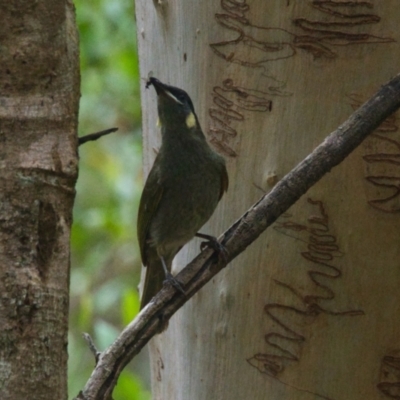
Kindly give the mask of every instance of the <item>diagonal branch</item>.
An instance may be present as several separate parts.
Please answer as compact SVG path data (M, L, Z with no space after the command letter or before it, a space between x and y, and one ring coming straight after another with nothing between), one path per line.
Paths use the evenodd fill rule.
M113 344L100 355L99 361L85 387L76 398L76 400L97 400L109 398L122 370L153 336L157 334L176 311L233 259L242 252L283 213L287 210L311 187L328 172L342 161L374 130L389 116L400 107L400 73L385 85L368 101L350 116L348 120L332 133L308 156L289 173L266 195L255 204L219 238L227 251L227 257L216 257L210 249L204 250L177 275L177 279L181 282L186 292L186 297L168 285L163 288L159 293L123 331Z

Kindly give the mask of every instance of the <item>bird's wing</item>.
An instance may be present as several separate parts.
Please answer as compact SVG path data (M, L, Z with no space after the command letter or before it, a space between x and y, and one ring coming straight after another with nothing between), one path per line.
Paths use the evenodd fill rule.
M223 165L221 175L221 184L219 200L221 199L223 195L228 189L229 184L229 180L227 170L225 165Z
M138 214L137 227L137 233L143 266L147 266L146 251L146 245L149 238L148 235L151 222L157 210L164 191L163 186L160 181L159 170L153 167L149 174L141 197Z

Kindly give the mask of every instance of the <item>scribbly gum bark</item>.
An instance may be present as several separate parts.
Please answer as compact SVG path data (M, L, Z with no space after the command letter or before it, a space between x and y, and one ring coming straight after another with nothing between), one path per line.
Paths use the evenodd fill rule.
M2 400L50 400L67 398L67 348L69 277L69 244L72 209L75 192L74 187L77 176L76 132L79 97L79 78L78 47L74 12L72 3L61 1L40 2L22 1L17 3L0 0L0 88L0 345L0 396Z
M204 288L173 317L166 332L152 340L151 348L154 399L254 399L295 400L329 399L375 400L400 397L400 271L399 267L400 197L400 130L397 115L388 120L343 163L328 174L225 271ZM271 1L221 0L216 2L136 1L142 78L150 71L161 80L183 88L190 94L207 137L227 160L230 178L230 188L212 219L201 231L217 235L249 206L301 160L384 82L397 73L400 59L397 1ZM142 90L145 151L145 172L149 170L161 138L156 127L156 96ZM175 259L175 272L197 253L199 243L194 241Z

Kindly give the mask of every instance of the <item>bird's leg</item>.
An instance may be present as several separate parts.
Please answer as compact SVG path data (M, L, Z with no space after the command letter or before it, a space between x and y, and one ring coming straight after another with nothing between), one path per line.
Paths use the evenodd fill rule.
M164 283L167 282L171 284L175 289L185 295L186 294L180 283L177 280L168 270L164 259L163 257L160 257L165 275L165 279Z
M218 253L218 257L223 257L221 258L226 259L228 254L226 248L218 241L216 237L209 235L200 233L196 233L195 236L206 240L206 241L201 243L200 248L202 252L206 247L208 247L212 249Z

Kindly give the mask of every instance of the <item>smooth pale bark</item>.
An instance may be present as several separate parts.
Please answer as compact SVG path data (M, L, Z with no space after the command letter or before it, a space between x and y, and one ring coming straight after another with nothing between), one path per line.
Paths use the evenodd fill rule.
M400 272L399 221L400 201L400 133L395 115L385 123L354 153L313 188L259 240L189 302L171 319L168 330L154 339L150 345L154 399L316 399L370 399L395 398L400 395ZM320 1L304 2L229 1L211 2L142 1L136 1L141 73L144 79L151 70L157 78L184 89L191 95L204 131L228 162L230 189L211 220L201 231L217 235L266 191L303 158L384 82L397 73L400 59L398 21L400 12L396 0L361 2ZM160 141L156 123L156 97L153 92L142 90L146 174L150 168ZM192 241L175 260L175 272L198 252L199 241Z
M69 290L69 244L75 181L77 177L77 140L76 136L79 96L79 73L78 42L73 4L68 1L34 2L30 1L11 2L0 0L0 88L0 320L0 399L5 400L50 400L67 398L67 345Z

